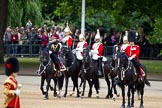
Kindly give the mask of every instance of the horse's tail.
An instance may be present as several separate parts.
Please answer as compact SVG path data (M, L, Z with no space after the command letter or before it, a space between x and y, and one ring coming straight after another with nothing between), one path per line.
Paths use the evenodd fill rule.
M147 78L145 78L145 84L150 87L151 85Z

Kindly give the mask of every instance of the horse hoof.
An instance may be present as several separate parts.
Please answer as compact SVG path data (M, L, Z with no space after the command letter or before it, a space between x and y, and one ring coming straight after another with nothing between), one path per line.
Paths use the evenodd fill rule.
M114 102L115 100L114 96L113 98L112 98Z
M45 92L41 93L44 95L47 93Z
M140 105L139 108L144 108L144 106L142 105Z
M57 93L54 93L53 96L56 97L57 97Z
M99 96L96 96L97 99L99 99Z
M50 87L50 90L53 91L55 89L52 87Z
M119 108L125 108L125 105L121 105L121 107Z
M66 94L64 94L64 97L66 97Z
M45 95L44 100L48 100L48 96L47 98Z
M84 93L82 93L81 96L84 96Z
M111 93L110 98L113 98L113 94L112 95Z
M127 108L131 108L132 107L128 105Z
M57 96L57 97L61 99L61 96Z
M91 98L91 95L88 95L88 98Z
M109 99L109 95L108 94L105 98L105 99Z
M120 93L119 94L118 92L117 97L120 97Z

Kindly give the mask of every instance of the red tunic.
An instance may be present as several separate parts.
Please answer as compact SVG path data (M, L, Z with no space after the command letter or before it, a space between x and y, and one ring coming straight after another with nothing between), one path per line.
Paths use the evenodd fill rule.
M69 34L68 36L66 36L63 38L63 42L66 43L67 46L70 47L72 46L72 38Z
M100 43L94 43L92 46L92 50L97 50L98 52L97 56L98 54L98 56L102 56L103 48L103 44L99 42Z
M3 85L3 91L6 97L5 96L4 107L5 108L9 107L14 108L20 108L20 103L19 96L17 96L15 95L15 91L17 88L17 82L15 78L11 76L9 76L5 81Z
M138 45L134 45L134 46L129 45L129 47L128 45L125 51L126 55L129 57L130 57L135 54L135 58L138 62L139 61L140 47Z
M86 42L78 42L77 45L77 47L75 47L83 50L83 48L87 47L88 45L88 43ZM83 55L83 51L79 51L81 52L81 55Z

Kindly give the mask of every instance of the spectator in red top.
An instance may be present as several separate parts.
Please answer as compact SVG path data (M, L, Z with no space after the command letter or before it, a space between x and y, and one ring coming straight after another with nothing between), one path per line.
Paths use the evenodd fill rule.
M60 42L60 38L59 35L55 32L57 32L55 28L52 35L54 37L55 37L58 42Z
M127 48L125 50L126 55L128 56L128 60L132 61L133 65L134 65L137 71L137 74L141 76L140 77L144 78L145 74L141 66L139 58L140 51L140 47L137 45L135 45L136 40L135 36L135 32L131 31L129 31L128 36L128 40L130 43L129 47L128 45Z
M13 54L17 54L17 50L18 46L17 45L19 40L18 39L18 31L17 33L14 29L12 36L11 34L11 41L13 45L12 46L12 52Z
M49 42L48 32L45 30L41 38L41 48L42 50L46 48L47 48L47 46Z

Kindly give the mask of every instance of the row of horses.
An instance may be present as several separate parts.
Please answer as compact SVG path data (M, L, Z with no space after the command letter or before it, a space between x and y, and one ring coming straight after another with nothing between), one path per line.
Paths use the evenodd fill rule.
M62 74L62 76L58 75L58 70L54 70L54 66L52 61L49 56L48 49L46 50L42 50L40 53L40 64L39 68L37 72L41 77L41 84L40 88L45 99L49 99L48 94L49 89L53 89L54 90L54 94L52 95L56 96L61 97L61 91L63 86L64 78L65 80L65 92L63 96L66 97L67 95L69 78L71 77L73 84L73 92L77 89L77 95L76 97L84 96L85 89L86 85L86 82L88 82L89 88L88 97L92 97L92 90L93 84L96 90L97 98L99 98L99 91L100 87L99 78L97 74L98 68L98 62L94 62L89 54L90 50L89 46L84 49L83 52L83 60L81 61L77 60L75 54L66 46L62 46L60 56L60 61L65 65L66 69ZM139 76L137 74L136 76L136 71L133 65L128 59L126 55L118 50L119 49L117 45L114 47L113 54L113 58L107 57L107 61L103 61L102 64L102 68L104 76L104 78L107 84L108 90L106 97L107 98L111 98L117 95L116 85L117 85L121 88L122 92L122 96L123 98L121 108L125 108L125 85L129 86L128 87L128 103L127 108L135 107L134 106L134 93L137 89L138 94L141 96L140 108L143 108L143 101L144 87L146 83L149 87L150 85L149 81L147 79L147 75L146 75L144 80L139 80ZM83 89L81 95L79 89L78 82L78 78L81 78L81 82L80 87L83 83ZM46 79L46 83L47 81L46 91L43 90L43 86ZM50 84L52 78L54 81L54 89ZM142 65L143 69L146 74L146 69L144 65ZM57 86L58 84L58 89L59 93L58 95L56 91Z

